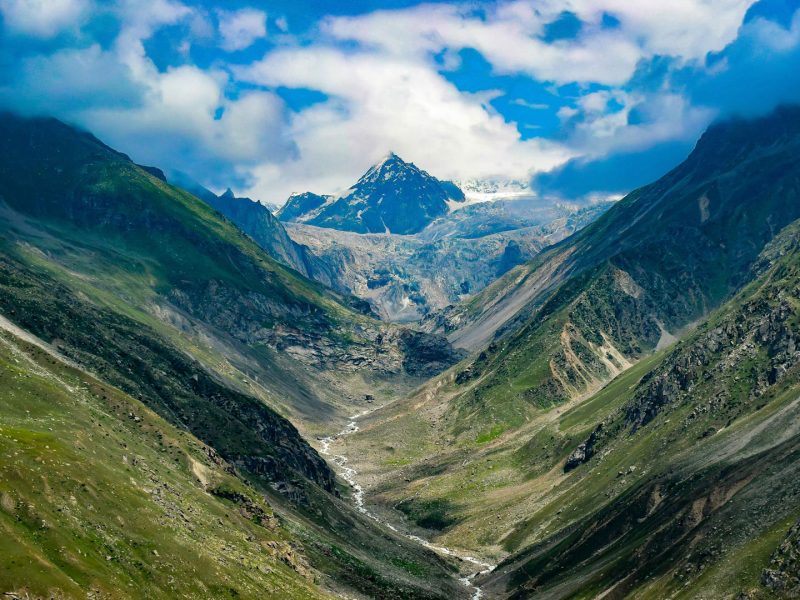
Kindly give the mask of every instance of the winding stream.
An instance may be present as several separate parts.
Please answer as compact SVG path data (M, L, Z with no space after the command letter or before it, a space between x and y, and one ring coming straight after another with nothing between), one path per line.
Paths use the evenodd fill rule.
M332 443L338 438L356 433L359 429L357 420L372 411L367 410L351 417L349 422L345 428L337 434L320 439L320 454L329 458L337 465L340 476L352 487L354 502L358 511L394 532L418 544L443 556L452 556L474 565L479 569L474 573L465 577L460 578L460 582L474 590L472 600L479 600L484 597L481 588L472 583L474 578L493 569L494 565L480 560L474 557L462 554L452 549L434 544L418 536L406 533L367 509L364 503L364 488L356 481L357 471L348 465L348 460L346 456L332 453L330 449Z

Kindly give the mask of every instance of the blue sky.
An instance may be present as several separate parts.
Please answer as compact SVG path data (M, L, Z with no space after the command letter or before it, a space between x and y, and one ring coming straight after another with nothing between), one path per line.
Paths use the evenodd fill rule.
M796 0L519 0L488 2L416 2L409 0L295 0L215 2L210 0L0 0L0 105L27 114L50 114L86 128L139 162L184 171L216 190L231 186L240 193L279 204L293 191L335 192L348 186L374 161L391 149L443 179L510 178L530 181L540 194L556 198L582 199L621 194L658 176L683 158L709 123L730 114L760 114L783 102L800 102L800 3Z

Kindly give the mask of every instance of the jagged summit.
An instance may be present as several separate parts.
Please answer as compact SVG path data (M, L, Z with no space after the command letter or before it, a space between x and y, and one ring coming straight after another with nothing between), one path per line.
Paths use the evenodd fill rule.
M361 233L386 233L411 234L419 232L432 221L448 212L448 201L464 201L464 193L452 182L438 180L412 163L407 162L391 151L367 171L353 186L338 196L322 196L308 192L304 194L293 194L277 215L283 221L301 222L317 226Z

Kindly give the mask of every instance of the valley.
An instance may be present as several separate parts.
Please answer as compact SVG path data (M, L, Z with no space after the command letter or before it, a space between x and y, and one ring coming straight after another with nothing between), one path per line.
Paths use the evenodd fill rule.
M485 348L408 396L361 418L358 430L340 441L340 452L357 472L370 510L400 520L445 546L461 548L501 565L477 582L490 597L572 597L580 590L625 590L627 595L735 597L743 591L753 597L773 597L760 581L769 556L799 514L792 500L775 502L776 493L792 498L798 492L790 482L796 441L797 355L795 286L798 203L796 167L775 167L788 175L787 185L771 180L777 193L761 188L760 208L770 215L765 227L781 218L780 233L757 252L743 249L721 259L738 261L740 274L723 283L677 271L684 282L666 306L652 301L670 285L668 272L655 272L652 265L668 264L669 246L659 241L659 259L638 248L625 257L626 243L611 238L615 221L621 223L624 240L638 219L622 215L640 204L658 215L646 198L655 192L666 205L685 196L703 197L702 189L718 185L705 167L696 192L678 187L699 164L710 139L717 157L731 131L744 126L764 141L751 146L753 168L794 160L795 134L786 132L786 123L798 124L796 110L756 123L733 123L708 133L685 164L649 188L635 192L586 229L486 289L437 326L459 345L464 324L487 336L485 315L499 315L501 303L509 302L505 318L493 316L488 337L467 347ZM739 235L742 225L736 204L751 202L735 185L717 193L720 224L709 225L714 235ZM583 260L592 255L572 246L603 247L587 240L600 233L611 251L587 270L571 257ZM757 505L760 517L749 525L750 538L740 536L726 522L737 523ZM735 162L718 161L743 177L749 161L738 150ZM743 289L728 301L721 285ZM550 359L543 369L534 366L537 353ZM699 209L695 221L703 224L712 219ZM662 526L674 531L668 539L657 533ZM686 550L682 544L700 544L704 550ZM637 574L625 580L613 578L629 571ZM568 575L560 574L563 565L574 565ZM654 260L646 270L635 262ZM721 224L733 214L733 228Z
M0 0L0 600L800 600L800 55L800 0L356 0L156 0Z
M342 222L359 214L341 206L318 222L282 222L261 203L226 192L219 196L187 180L178 188L157 168L140 166L88 133L51 119L1 116L0 378L4 383L0 416L2 589L13 597L72 597L479 598L789 598L795 590L800 446L800 108L784 107L757 119L730 119L711 126L685 161L659 179L612 203L567 204L519 197L476 203L443 199L455 188L392 155L371 169L345 196L324 198L312 211L348 198L386 212L375 200L398 174L395 202L407 179L442 202L408 233L372 232Z

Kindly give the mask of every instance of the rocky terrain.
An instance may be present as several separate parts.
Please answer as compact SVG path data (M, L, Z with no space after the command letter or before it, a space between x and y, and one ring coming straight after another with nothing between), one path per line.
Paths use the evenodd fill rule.
M478 204L459 209L437 219L416 235L359 234L293 223L286 223L288 234L295 242L306 247L326 265L335 288L367 301L375 313L391 322L414 322L425 318L476 293L512 268L530 260L544 247L559 241L598 217L611 204L598 204L583 208L534 202L497 200L491 203Z

